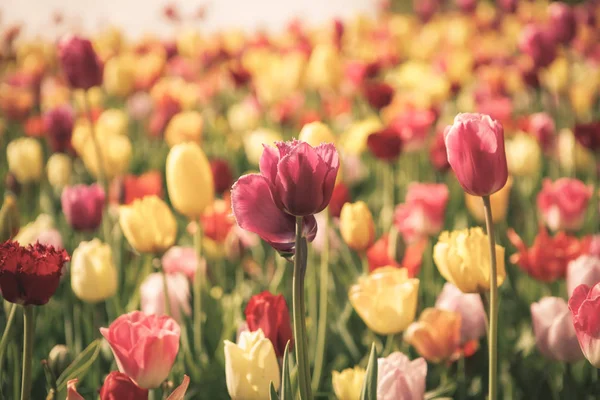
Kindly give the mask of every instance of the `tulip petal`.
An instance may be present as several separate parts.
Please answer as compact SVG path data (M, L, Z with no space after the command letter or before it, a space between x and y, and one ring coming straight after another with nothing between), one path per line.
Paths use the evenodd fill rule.
M261 174L268 180L271 185L275 184L277 173L277 165L279 161L279 154L278 150L272 147L273 146L263 145L264 149L259 162L259 166Z

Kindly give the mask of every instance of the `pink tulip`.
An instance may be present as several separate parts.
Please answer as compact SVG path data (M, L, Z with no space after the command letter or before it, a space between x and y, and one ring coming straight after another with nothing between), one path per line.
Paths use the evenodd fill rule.
M107 328L100 328L100 332L110 344L119 370L129 376L139 387L148 389L158 387L168 376L179 350L180 327L174 319L165 316L147 315L139 311L135 311L120 316Z
M486 314L479 294L466 294L460 291L457 287L450 283L445 283L443 289L436 300L435 307L441 309L455 312L461 314L461 327L460 331L461 337L460 343L462 347L467 343L473 340L479 340L486 332Z
M600 368L600 282L591 288L586 285L580 285L574 290L573 294L569 300L569 308L571 312L574 326L581 349L588 360L594 367Z
M495 193L505 185L508 177L508 172L504 141L504 132L501 124L487 115L481 114L464 113L456 115L453 126L444 132L449 162L461 186L467 193L477 196L486 196Z
M425 392L425 381L427 373L427 363L422 357L412 361L404 354L400 352L393 352L387 357L378 359L377 400L423 400Z
M427 237L437 235L443 227L446 207L449 197L449 192L446 184L420 183L410 183L405 203L397 206L395 212L394 222L397 230L402 234L405 241L411 243Z
M94 49L91 42L87 39L70 35L61 39L58 45L58 53L62 68L71 87L77 89L89 89L94 86L101 86L103 79L103 66Z
M199 267L198 257L197 252L194 248L174 246L169 249L163 256L161 262L164 270L169 274L183 273L189 279L193 281L195 274ZM202 263L202 267L204 267L204 263Z
M460 10L466 13L473 12L476 8L477 4L477 0L456 0L456 4Z
M552 118L546 112L541 112L530 115L527 124L527 129L536 139L545 152L550 153L554 146L556 131L555 124Z
M600 281L600 257L591 255L582 255L568 264L566 279L568 296L570 296L574 293L575 288L582 284L587 285L591 287Z
M577 26L573 9L567 4L560 2L552 2L548 7L549 23L552 28L550 32L555 40L560 43L567 44L576 36Z
M403 149L407 152L417 151L423 149L425 145L432 126L436 118L436 114L431 110L409 109L393 119L391 123L391 128L396 131L402 140L403 145Z
M518 44L520 50L531 58L537 68L542 68L548 66L555 58L557 53L555 43L551 31L548 30L534 24L529 24L522 29Z
M66 220L72 228L78 231L92 231L99 227L102 220L105 201L105 193L101 186L94 184L88 186L82 184L63 188L61 199L62 210Z
M177 321L182 321L181 314L191 315L189 282L186 276L180 273L175 274L167 274L166 278L170 303L170 315ZM141 301L141 309L144 314L165 315L165 305L163 276L162 273L153 273L146 277L140 287Z
M78 392L76 386L78 382L77 378L67 381L67 395L65 400L85 400Z
M600 234L598 234L591 237L591 241L590 241L588 254L595 256L599 258L600 258Z
M575 362L581 360L583 357L571 319L568 306L564 299L556 297L544 297L538 302L531 304L531 311L533 327L537 347L542 355L552 360L567 362Z
M564 230L576 231L580 229L583 224L585 214L588 204L593 192L592 188L587 186L582 182L576 179L568 178L561 178L553 182L548 179L544 179L542 189L537 197L537 203L538 209L542 217L549 229L553 231Z

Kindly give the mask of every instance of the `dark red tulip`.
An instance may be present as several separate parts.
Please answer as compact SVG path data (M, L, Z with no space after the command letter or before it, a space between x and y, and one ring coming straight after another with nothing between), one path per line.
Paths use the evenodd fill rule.
M228 162L224 159L215 158L210 161L210 165L213 176L214 186L216 193L221 194L230 189L233 183L233 175L230 167Z
M383 130L370 134L367 140L367 145L371 153L377 158L384 161L391 162L395 161L401 153L403 145L402 141L396 129L392 127L385 127Z
M69 83L72 88L83 89L87 90L94 86L100 86L103 81L103 65L97 55L90 41L86 39L76 36L67 36L58 43L58 53L62 68Z
M550 32L556 41L563 44L568 44L575 37L577 29L575 14L571 6L561 2L553 2L548 6L549 22L551 28Z
M293 345L293 334L290 319L289 311L283 295L274 295L266 290L258 295L252 296L245 310L246 322L250 331L254 331L261 329L266 337L271 341L278 357L283 357L286 345L290 341L290 350Z
M62 210L66 220L72 228L78 231L92 231L98 228L102 220L104 204L106 200L104 190L98 184L94 184L87 186L82 184L64 188L61 197Z
M363 93L368 102L374 109L379 110L385 107L390 104L393 98L394 93L394 89L388 84L381 82L365 82L363 89Z
M552 35L551 31L547 29L534 24L529 24L523 29L519 38L519 49L530 57L533 61L536 67L541 68L545 67L552 63L556 57L557 53L556 44Z
M584 124L579 124L575 125L574 129L574 133L577 140L581 145L595 152L600 152L600 120Z
M112 371L105 379L104 383L99 392L100 400L148 400L148 390L138 387L126 374L116 371Z
M53 152L65 152L72 149L71 139L74 123L74 113L71 107L66 105L63 105L55 108L44 114L44 123L46 134L46 138L49 146Z

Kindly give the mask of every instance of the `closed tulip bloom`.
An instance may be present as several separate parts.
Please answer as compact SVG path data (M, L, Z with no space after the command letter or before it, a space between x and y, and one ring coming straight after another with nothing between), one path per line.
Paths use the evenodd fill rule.
M358 283L350 287L348 295L350 302L358 314L369 328L376 333L384 335L395 334L404 331L415 318L418 297L419 279L408 279L408 271L404 268L388 267L379 268L368 275L360 277Z
M127 54L126 54L110 58L105 64L103 76L104 86L108 94L119 97L125 97L131 94L135 88L135 58Z
M121 372L114 371L107 375L102 386L99 391L100 400L148 400L148 389L143 389L139 387L133 382L129 376Z
M589 123L580 123L575 125L573 132L578 143L580 145L587 149L591 150L593 152L600 152L600 121L594 121Z
M131 246L137 251L143 253L162 253L172 246L175 240L177 231L177 226L175 218L166 203L156 196L147 196L143 198L136 200L130 205L120 206L119 220L122 231Z
M171 274L167 273L166 279L167 279L168 294L170 302L170 309L169 314L177 321L182 321L182 313L188 316L191 314L189 281L185 275L181 273ZM141 311L149 315L165 315L165 310L164 285L162 273L154 273L147 276L142 283L140 287L140 295Z
M578 286L574 291L569 301L568 305L571 312L573 323L581 349L588 360L594 367L600 368L600 320L598 317L600 314L600 282L592 287L585 285Z
M43 154L42 147L36 139L25 137L10 141L6 149L7 161L9 170L20 184L26 184L39 181L42 176L43 170Z
M100 175L100 168L103 167L107 179L111 180L115 177L124 173L128 170L130 161L132 154L132 144L128 137L120 135L108 135L99 140L99 151L102 163L99 163L98 154L93 142L90 140L86 141L84 145L78 153L82 159L87 170L96 178Z
M74 113L72 108L67 105L62 105L49 111L44 114L44 126L46 134L46 138L49 146L53 152L64 152L71 149L71 138L74 125Z
M118 273L113 261L112 251L109 245L102 243L98 238L88 242L81 242L77 248L73 252L70 269L71 275L71 286L74 293L79 299L89 303L94 303L105 300L113 296L117 290Z
M181 143L191 142L200 143L203 131L203 119L201 114L197 111L190 110L192 111L183 111L173 116L166 127L165 134L165 140L170 147L174 146Z
M196 219L201 216L207 207L213 203L214 197L214 185L212 173L208 159L198 144L194 143L182 143L171 148L167 157L166 164L166 178L169 197L173 206L177 211L191 219Z
M567 269L566 279L568 296L571 296L577 286L584 284L591 287L600 281L600 255L587 255L583 254L574 260L569 262Z
M72 172L72 161L70 157L63 153L54 153L48 160L46 166L47 174L49 183L56 189L60 189L68 185L70 181Z
M335 395L338 400L359 400L366 373L366 369L356 366L353 368L347 368L340 372L336 371L332 371L332 384Z
M508 171L504 145L504 133L502 125L487 115L481 114L459 114L455 117L454 124L445 133L445 141L448 154L448 160L461 186L467 193L478 196L488 196L500 190L506 183L508 176Z
M138 176L130 174L114 181L111 187L111 191L110 195L111 201L123 204L131 204L134 200L142 198L146 196L155 195L161 198L163 197L163 183L162 174L158 171L148 171Z
M447 282L444 286L435 303L435 307L439 309L455 312L461 314L461 334L460 345L463 346L469 342L474 340L478 340L486 334L486 315L481 298L478 294L465 294L452 284Z
M58 47L58 53L60 62L65 75L71 87L77 89L82 89L87 90L94 86L99 86L102 84L103 72L103 66L94 49L90 41L80 37L69 35L60 40Z
M354 203L348 203L344 204L340 213L340 233L345 243L354 250L359 252L364 251L372 245L374 240L375 228L372 215L366 203L362 201Z
M307 88L317 90L321 90L336 89L339 85L342 74L342 67L338 51L333 45L327 44L318 44L311 53L304 76L304 81Z
M492 219L495 224L506 219L509 203L511 191L513 184L513 179L510 175L504 187L490 196L490 200L492 212ZM471 215L478 223L485 223L485 216L482 201L480 197L471 195L465 192L465 201L467 209Z
M467 229L442 232L433 250L433 258L440 273L445 279L452 283L464 293L477 293L490 290L490 259L488 237L480 227ZM504 250L502 246L496 245L495 249L497 261L497 282L499 287L503 282L506 275L504 260Z
M336 139L329 127L325 124L321 122L315 121L304 125L299 135L299 140L303 141L309 144L313 147L316 147L321 144L326 143L335 143Z
M174 319L165 316L147 315L139 311L135 311L130 313L122 315L112 322L109 328L100 328L101 333L110 345L118 367L120 371L126 374L140 387L146 389L158 388L166 380L173 365L179 349L180 327Z
M543 182L543 186L537 197L537 205L540 213L547 226L553 231L563 230L576 231L582 227L585 215L588 205L593 193L593 189L587 186L579 180L570 178L561 178L553 182L547 178Z
M461 336L461 316L459 313L433 308L426 308L421 314L418 320L409 326L404 335L404 339L415 348L419 354L427 360L434 363L438 363L446 361L452 361L458 354Z
M555 43L550 30L541 27L534 24L529 24L522 29L518 42L518 46L521 52L529 56L537 68L547 67L556 57L557 52Z
M550 153L554 147L555 143L556 129L554 121L548 113L541 112L530 115L527 124L527 131L534 136L544 151L546 153Z
M556 297L544 297L538 302L531 304L531 310L533 329L536 340L536 345L541 354L550 359L565 362L575 362L584 358L580 348L567 302L564 299Z
M102 220L105 201L105 194L103 189L97 184L88 185L80 185L68 186L63 189L61 196L61 200L62 210L66 220L72 228L78 231L92 231L98 228Z
M577 25L573 9L567 4L560 2L552 2L548 7L549 22L552 27L551 32L552 35L556 41L567 45L575 36L577 31Z
M245 310L246 321L249 331L253 332L260 329L263 333L272 343L276 353L279 358L283 357L286 345L290 342L290 351L293 345L293 336L289 312L286 302L283 295L274 295L267 291L265 291L257 295L251 297Z
M234 181L233 173L229 164L225 159L215 158L210 161L210 166L213 178L214 185L216 194L222 194L230 189Z
M393 352L388 357L378 359L377 396L377 400L419 400L423 399L425 395L427 368L427 363L424 358L419 358L412 361L404 354L400 352Z
M519 177L538 177L542 164L542 155L541 148L535 138L525 133L518 133L506 142L506 151L509 174Z
M398 158L402 151L403 147L403 143L396 128L392 127L386 127L381 130L375 131L368 136L367 141L367 146L369 150L377 159L388 162L394 162Z
M393 87L388 84L384 82L366 82L363 87L363 94L367 101L371 107L378 111L390 104L393 98L395 92Z
M197 251L191 247L185 247L173 246L164 254L161 260L161 263L165 272L169 274L183 273L192 282L196 273L201 264L198 259Z
M272 383L277 391L280 385L280 378L278 361L271 341L265 338L261 329L254 332L245 331L241 333L237 344L228 340L224 341L226 383L229 394L233 400L262 400L268 398L270 385Z

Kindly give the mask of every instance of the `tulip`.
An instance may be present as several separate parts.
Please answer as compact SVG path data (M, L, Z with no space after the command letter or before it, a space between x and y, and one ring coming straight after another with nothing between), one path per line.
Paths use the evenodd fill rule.
M258 165L263 153L265 145L271 146L275 146L275 143L282 140L281 136L278 132L268 129L260 128L244 136L244 150L249 162L253 165Z
M254 130L259 127L261 115L259 107L254 100L246 100L242 102L234 104L227 109L227 120L231 129L235 132L245 132ZM256 159L260 158L260 154ZM274 140L280 140L279 138Z
M396 229L402 234L405 241L409 243L413 243L429 236L437 235L443 227L446 207L449 197L449 192L446 184L427 184L411 183L408 188L405 203L397 206L395 211L394 222Z
M413 0L413 5L414 11L417 15L423 22L427 22L437 11L440 7L440 0Z
M130 96L127 100L126 107L126 112L133 120L138 121L146 120L152 111L153 105L151 96L148 93L139 91Z
M131 94L135 88L134 86L135 82L135 69L134 65L135 61L134 57L127 54L123 54L109 59L104 66L103 81L104 79L104 86L108 94L123 98Z
M339 183L335 185L329 205L328 210L331 216L337 218L341 217L341 211L344 205L351 201L349 189L345 183Z
M17 181L21 184L26 184L39 181L43 172L43 153L41 145L36 139L23 137L11 141L6 148L6 152L9 171L14 175Z
M531 311L534 334L535 334L537 348L543 356L553 360L572 363L581 360L583 357L577 338L567 303L564 299L556 297L544 297L538 302L531 304Z
M6 241L0 245L0 293L6 301L22 305L42 305L46 304L58 288L63 266L70 259L65 250L59 250L38 243L24 247L15 241Z
M157 171L149 171L138 176L128 174L121 179L116 179L111 187L111 200L115 201L122 204L130 204L135 200L148 196L155 195L162 198L163 194L163 183L162 174Z
M371 246L374 240L375 228L372 215L366 203L362 201L354 203L345 203L340 213L340 233L345 243L354 250L360 252L364 251Z
M237 344L226 340L224 342L226 383L229 394L233 400L262 400L269 397L269 389L271 382L277 391L280 385L279 365L272 343L264 335L261 329L254 332L245 331L241 333Z
M90 140L86 141L81 150L77 150L84 163L87 170L96 178L100 175L100 168L103 167L107 179L111 180L115 177L124 173L129 168L129 164L132 154L132 144L128 137L120 135L108 135L98 141L101 163L98 162L99 158L94 143Z
M580 229L584 222L585 213L593 192L592 188L587 186L582 182L576 179L566 178L562 178L552 182L548 179L543 180L543 186L537 197L537 204L541 215L546 224L552 231L565 230L576 231Z
M71 355L67 346L58 344L54 346L51 350L48 356L48 365L51 370L54 374L54 376L60 376L65 369L72 363L73 359L72 355Z
M167 157L166 164L166 178L169 197L175 209L186 216L191 219L196 219L201 216L204 211L214 201L214 185L212 173L208 159L200 147L195 143L182 143L171 148Z
M498 223L506 219L511 191L513 183L513 178L509 176L504 187L490 196L490 200L492 212L492 220L494 223ZM468 210L471 215L477 222L481 223L485 222L484 210L482 206L482 202L480 197L471 195L465 192L465 202Z
M125 374L117 371L114 371L107 375L99 392L100 400L147 400L149 395L148 389L143 389L139 387Z
M99 227L102 220L105 201L105 194L103 189L97 184L93 184L89 186L83 185L77 185L65 187L62 192L61 199L62 210L66 220L73 229L80 231L92 231Z
M397 131L394 127L387 127L381 130L371 133L367 139L367 146L370 152L378 159L389 162L394 162L402 152L403 143Z
M516 264L531 276L543 282L551 282L565 277L567 269L569 263L588 251L590 244L590 237L580 239L568 235L563 232L559 232L555 236L551 237L543 226L541 226L532 246L528 249L519 236L511 229L508 230L507 235L512 244L517 248L518 252L512 255L510 259L511 263Z
M75 36L66 36L58 43L58 52L61 65L69 83L72 88L87 90L94 86L99 86L102 84L103 72L103 66L92 46L91 41Z
M597 316L600 315L600 284L597 284L592 287L585 285L578 286L574 291L570 299L568 305L571 312L573 323L581 349L588 360L594 367L600 368L600 321Z
M222 195L222 194L230 189L233 183L233 174L231 168L229 164L226 160L217 158L210 161L210 166L212 174L215 190L215 192Z
M41 244L54 247L56 249L64 249L61 233L56 229L51 228L40 232L37 237L37 241Z
M65 105L54 108L44 114L44 126L46 133L46 138L51 149L55 152L65 152L71 148L71 137L74 125L74 113L71 107L66 105Z
M118 273L113 261L112 251L109 245L103 243L96 238L88 242L81 242L73 252L70 269L71 273L71 286L74 293L80 300L90 303L94 303L105 300L115 295L117 288Z
M594 152L600 152L600 121L595 121L590 123L584 124L576 124L574 128L574 133L575 137L580 145Z
M19 233L20 227L20 215L17 204L17 200L15 196L6 192L2 206L0 209L0 243L15 237Z
M203 131L203 119L201 114L197 111L183 111L173 116L166 127L165 135L165 139L170 148L181 143L191 142L200 143Z
M433 250L433 258L440 273L445 279L452 283L464 293L477 293L490 290L490 255L487 236L480 227L468 229L442 232ZM506 275L504 260L504 250L503 246L495 245L497 264L497 279L498 287L502 284Z
M351 304L365 323L372 331L383 335L394 334L404 331L415 318L418 295L419 279L408 279L408 270L389 266L379 268L368 275L360 277L358 283L350 287L348 296Z
M110 345L120 372L127 374L140 388L149 389L159 387L168 376L179 350L180 327L174 319L164 316L146 315L138 310L130 313L122 315L112 322L109 328L100 328L101 333Z
M72 168L72 160L68 155L61 153L55 153L48 159L46 167L48 179L49 183L56 189L61 189L69 184L71 178Z
M595 168L594 154L589 149L585 147L577 140L573 133L569 130L564 129L559 132L557 146L559 163L561 167L570 171L588 171Z
M393 352L387 357L378 359L377 396L377 400L412 400L423 399L425 395L425 389L427 370L427 364L424 358L419 358L412 361L404 354L400 352Z
M506 142L506 152L508 168L510 174L519 177L538 177L542 164L542 155L541 148L535 138L525 133L518 133Z
M406 331L404 335L405 340L410 344L415 347L418 353L427 360L434 363L453 360L457 355L461 337L461 316L459 313L433 308L426 308L421 314L418 321L411 324Z
M128 128L129 120L128 116L124 110L113 108L102 111L95 122L98 137L103 138L109 136L128 136Z
M171 274L167 273L166 278L170 308L169 315L177 321L183 321L182 314L188 316L191 314L189 281L185 275L181 273ZM165 315L164 283L162 273L154 273L147 276L142 283L140 287L140 295L141 311L148 315Z
M571 296L577 286L584 284L591 287L600 281L600 255L585 255L585 254L569 262L566 275L567 291L569 296Z
M335 143L336 139L329 127L325 124L321 122L312 122L303 126L302 130L300 132L299 136L299 140L307 143L313 147L316 147L321 144L328 143Z
M460 343L461 347L474 340L478 340L486 334L486 314L479 294L466 294L461 292L457 287L450 283L445 283L443 288L436 301L435 308L455 312L461 315Z
M161 263L165 272L169 274L183 273L192 282L196 273L201 264L198 260L198 256L196 250L190 247L183 247L173 246L162 256Z
M500 190L506 183L508 176L507 164L504 146L504 137L502 125L488 116L481 114L460 114L455 117L454 124L444 133L446 146L448 153L448 160L461 186L467 193L477 196L488 196Z
M396 267L400 267L405 268L408 272L408 276L412 278L418 275L421 267L423 253L427 244L427 239L422 240L405 246L398 246L398 249L402 250L404 254L390 254L390 247L389 242L390 238L387 234L381 236L366 252L370 272L389 265ZM400 264L396 261L402 259Z
M554 2L548 5L549 23L552 28L550 32L555 41L565 44L568 44L575 37L577 30L577 26L573 9L567 4L560 2Z
M394 88L388 84L383 82L366 82L363 87L363 92L364 96L371 107L378 111L389 105L392 101L394 94Z
M306 69L304 77L306 87L315 90L319 90L336 89L339 85L342 74L342 67L339 54L336 48L329 44L317 44L311 53Z
M42 233L53 228L54 225L52 217L46 214L39 214L35 220L20 228L18 234L14 237L14 241L19 242L23 246L31 244L34 244Z
M550 153L554 146L556 131L555 124L551 116L544 112L536 113L529 116L527 130L535 137L539 144L546 153Z
M245 310L246 321L249 331L253 332L259 330L263 332L264 336L270 340L275 350L276 354L279 358L283 357L284 351L287 344L290 343L290 349L293 345L293 335L291 327L289 311L285 300L282 295L274 295L266 290L258 295L251 297Z
M394 118L391 123L391 127L397 131L404 145L404 149L408 152L419 151L426 145L427 137L436 118L436 114L432 111L427 109L426 110L409 108L409 109Z
M336 371L332 371L332 384L335 395L338 400L359 400L366 373L366 369L356 366L353 368L347 368L340 372Z
M65 400L85 400L78 392L76 386L78 382L77 378L67 381L67 395Z
M437 171L442 172L447 171L450 167L448 160L447 151L443 132L442 134L437 134L431 143L429 151L429 158L433 166Z
M529 24L523 28L519 38L518 45L520 50L531 58L537 68L547 67L556 57L556 45L550 31L533 24Z

